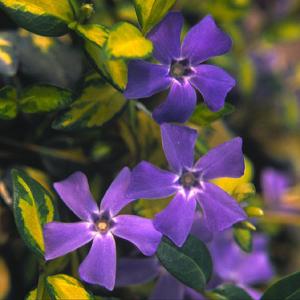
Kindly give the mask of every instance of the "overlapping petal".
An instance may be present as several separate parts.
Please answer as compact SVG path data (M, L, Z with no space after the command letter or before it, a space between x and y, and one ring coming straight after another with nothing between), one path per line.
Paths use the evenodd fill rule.
M164 102L155 109L153 113L153 118L160 124L166 122L178 122L183 123L188 120L188 119L192 114L194 110L196 105L197 99L196 93L194 89L189 83L188 81L182 82L177 81L173 80L170 91L167 98L165 102Z
M203 62L212 57L221 55L226 53L231 49L232 42L229 36L217 27L212 17L208 15L200 21L200 22L190 29L185 38L182 45L182 57L190 58L193 65L197 65L202 62Z
M98 234L95 238L93 242L92 246L88 254L84 260L81 264L79 268L79 274L82 279L87 282L93 284L97 284L103 286L109 290L113 290L115 284L116 270L116 249L114 237L109 233L104 235Z
M181 32L183 24L183 17L181 13L177 12L171 12L149 33L148 37L153 43L154 49L153 54L156 59L165 64L170 64L173 58L180 58L180 40Z
M67 223L56 222L52 222L45 225L43 233L44 234L45 250L45 256L46 260L53 259L71 252L84 245L91 241L95 237L95 232L92 231L91 224L87 222Z
M175 172L179 173L183 170L189 169L193 166L194 158L194 149L197 137L197 131L188 127L174 125L168 124L162 124L161 129L162 143L165 155L168 161L170 166Z
M167 171L162 170L151 164L145 161L143 161L136 166L133 170L127 196L130 198L138 199L139 198L149 198L147 199L156 198L161 198L169 196L176 192L177 188L175 183L179 177L177 175Z
M201 173L204 180L208 180L216 178L225 177L230 177L237 178L242 176L244 172L245 167L244 162L244 158L242 150L242 138L237 137L216 147L212 149L206 154L198 160L195 166Z
M159 65L140 60L131 60L128 65L128 81L126 89L123 95L128 99L133 99L144 98L149 97L159 92L168 88L172 80L169 76L169 67L164 65Z
M99 211L96 203L94 200L89 188L87 177L81 172L76 172L64 180L59 182L54 183L54 187L57 192L66 205L81 219L87 221L92 221L92 214L97 214Z
M143 254L149 256L153 255L156 251L162 237L161 233L154 228L152 220L132 215L120 215L114 218L115 224L112 230L113 234L119 237L127 240L134 244Z
M154 220L154 224L155 228L168 237L178 246L182 246L186 239L191 229L193 223L195 210L196 206L196 200L193 198L187 199L183 193L178 192L174 198L164 210L156 215Z
M190 82L202 95L207 106L213 111L217 111L223 108L225 100L227 94L235 85L235 80L226 72L222 69L212 65L202 64L194 68L196 73L190 78Z

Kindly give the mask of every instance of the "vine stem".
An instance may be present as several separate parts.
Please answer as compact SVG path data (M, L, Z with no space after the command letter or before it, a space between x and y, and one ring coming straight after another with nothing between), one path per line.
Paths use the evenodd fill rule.
M43 273L39 275L37 290L37 299L44 299L45 283L46 277L47 276Z

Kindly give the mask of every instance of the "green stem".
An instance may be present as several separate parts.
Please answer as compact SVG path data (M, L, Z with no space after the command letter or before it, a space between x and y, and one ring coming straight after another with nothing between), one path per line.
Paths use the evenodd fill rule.
M37 299L44 299L45 285L45 283L46 277L44 273L40 274L39 276L37 290Z

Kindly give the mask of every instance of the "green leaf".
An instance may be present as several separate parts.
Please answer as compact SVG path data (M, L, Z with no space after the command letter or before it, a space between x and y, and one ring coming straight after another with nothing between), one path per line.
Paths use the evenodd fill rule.
M68 0L51 1L47 0L0 0L0 5L18 25L28 30L38 34L49 36L57 36L62 35L68 32L68 28L67 24L73 21L74 19L73 11Z
M190 122L195 124L199 126L207 126L209 125L215 121L233 112L235 107L228 103L225 104L224 108L217 112L212 112L204 103L200 103L196 108L193 114L190 119Z
M93 300L94 296L86 290L82 284L76 279L68 275L62 274L56 274L58 275L48 276L46 280L46 287L49 293L52 300L64 299L65 300L72 300L76 299L85 300Z
M234 238L239 247L246 252L251 252L252 250L252 234L250 230L244 228L234 227L234 232L233 230L234 236Z
M87 24L83 25L76 23L70 23L69 27L74 30L81 36L85 39L95 44L100 47L102 47L106 41L108 36L108 31L104 26L97 24Z
M153 48L152 42L144 37L141 33L136 27L129 23L125 22L119 22L112 27L109 34L106 46L106 51L108 55L114 58L134 59L139 58L145 58L151 55Z
M7 86L0 89L0 118L3 119L12 119L16 117L17 113L17 105L16 101L17 95L15 88L10 86Z
M153 28L156 24L160 22L172 7L175 4L176 0L134 0L135 7L137 16L140 24L142 28L142 32L145 34Z
M261 299L262 300L295 300L300 298L295 297L300 294L300 272L296 272L281 279L274 284L266 290Z
M15 40L13 34L9 33L1 33L0 36L0 75L6 76L10 76L10 77L15 75L17 71L18 61L14 45Z
M198 291L202 291L211 276L212 270L212 260L208 250L204 243L195 237L190 235L183 246L180 248L164 237L158 248L157 255L162 265L175 277L186 285Z
M78 99L73 102L69 110L54 122L53 127L56 129L73 129L100 126L114 117L115 114L119 112L126 103L123 95L110 86L97 79L92 79L87 82Z
M16 224L19 232L23 240L32 251L41 258L43 258L44 252L44 242L42 230L44 224L53 221L57 214L52 198L48 191L41 185L30 177L23 171L14 169L12 172L13 190L14 207L13 207Z
M35 290L30 291L28 295L26 296L25 300L37 300L37 288L33 289Z
M64 108L69 105L72 101L72 96L70 91L53 86L47 85L35 85L25 90L20 100L20 106L23 112L28 113L35 113L48 112L58 110Z
M252 300L252 299L247 292L246 292L242 289L236 286L229 284L225 284L220 286L216 289L212 291L218 294L224 296L226 300ZM279 299L278 297L277 300Z
M106 54L104 50L101 49L93 43L88 42L84 45L87 53L95 65L100 74L110 83L118 90L123 91L127 84L127 66L124 60L120 59L112 59Z

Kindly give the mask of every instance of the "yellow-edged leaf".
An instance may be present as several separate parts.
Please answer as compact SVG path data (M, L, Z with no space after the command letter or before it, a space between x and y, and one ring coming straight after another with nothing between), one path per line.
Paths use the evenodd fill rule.
M109 55L115 58L124 58L128 59L139 58L143 58L147 57L151 55L153 49L152 42L146 39L136 27L129 23L125 22L120 22L113 26L110 31L107 42L106 46L106 50Z
M1 33L0 36L0 75L9 76L13 76L15 75L17 71L18 61L15 49L14 40L13 34L9 33Z
M76 279L70 276L63 274L57 274L59 275L48 276L46 280L46 285L50 295L52 299L77 300L90 300L94 299L94 296L86 290L80 282Z
M3 119L12 119L16 117L17 113L17 105L16 100L17 96L15 88L14 88L10 86L7 86L0 89L0 118Z

